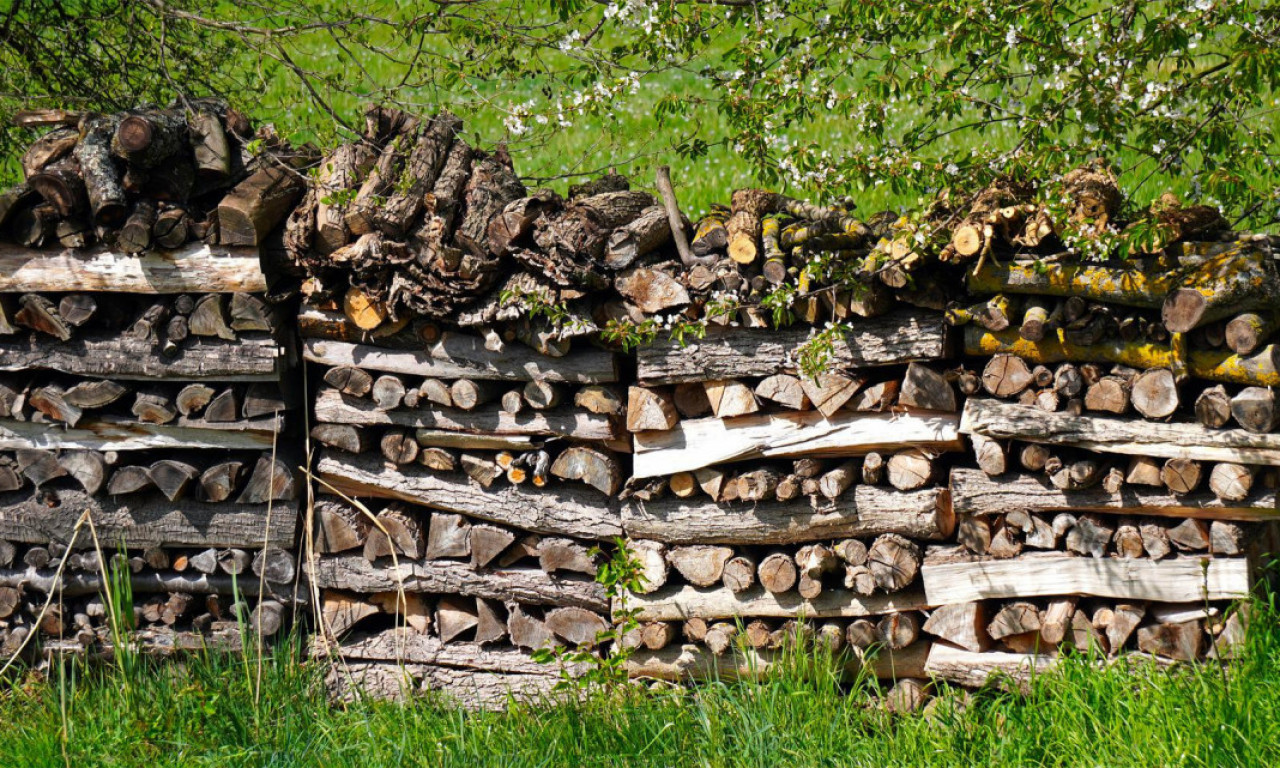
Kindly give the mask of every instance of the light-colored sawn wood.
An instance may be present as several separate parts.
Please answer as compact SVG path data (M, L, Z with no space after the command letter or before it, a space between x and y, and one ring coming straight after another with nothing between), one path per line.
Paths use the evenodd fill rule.
M267 281L261 267L257 248L244 247L211 246L201 242L192 242L172 251L152 250L137 254L127 254L100 247L87 250L31 250L8 244L0 244L0 292L24 292L103 291L158 294L167 293L260 292L267 290Z

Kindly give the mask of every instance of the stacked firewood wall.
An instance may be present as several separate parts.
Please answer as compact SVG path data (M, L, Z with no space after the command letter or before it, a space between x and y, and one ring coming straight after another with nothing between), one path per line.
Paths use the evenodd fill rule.
M502 153L490 156L466 145L459 121L446 113L427 120L374 109L363 141L341 148L325 163L329 171L291 221L289 239L309 273L299 325L314 387L314 421L310 436L317 449L316 559L312 578L322 597L317 651L339 654L332 681L342 691L354 684L392 695L415 689L443 690L472 705L501 705L509 694L531 698L549 693L561 674L582 668L535 662L532 652L550 645L591 651L609 625L609 600L595 578L602 559L596 548L622 534L618 498L628 471L618 355L588 343L583 329L554 335L499 301L498 293L525 276L501 269L490 245L490 220L525 193Z
M6 655L55 651L94 655L110 652L117 630L131 627L139 648L164 653L208 647L239 651L243 626L268 639L292 621L301 481L296 475L301 456L286 437L301 404L286 385L296 353L290 331L291 312L274 305L258 248L306 186L276 158L250 156L243 148L252 136L247 120L220 101L198 100L168 109L145 108L110 116L44 111L19 115L25 126L50 128L22 157L26 181L0 199L0 558L0 647Z

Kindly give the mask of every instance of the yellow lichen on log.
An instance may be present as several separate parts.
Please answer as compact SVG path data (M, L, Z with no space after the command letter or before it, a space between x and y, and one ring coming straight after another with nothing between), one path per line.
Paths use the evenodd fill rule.
M1023 339L1015 328L999 332L987 332L974 324L965 328L965 354L977 356L990 356L1003 353L1014 354L1031 363L1044 364L1063 362L1106 362L1140 369L1169 368L1177 372L1184 363L1187 375L1206 380L1258 386L1280 386L1280 344L1268 345L1255 354L1247 357L1233 354L1228 350L1194 350L1187 353L1185 361L1180 359L1174 346L1137 341L1106 341L1091 345L1072 344L1058 336L1048 336L1037 343Z

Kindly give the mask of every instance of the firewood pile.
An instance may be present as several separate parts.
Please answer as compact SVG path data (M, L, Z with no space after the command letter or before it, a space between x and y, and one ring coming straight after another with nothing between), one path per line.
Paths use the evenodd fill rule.
M245 145L254 135L243 116L218 101L201 100L182 106L105 115L44 112L19 115L25 125L51 127L22 157L26 180L2 196L0 238L0 645L5 655L59 652L93 657L112 653L121 627L132 627L131 642L144 651L167 654L208 647L239 651L241 626L267 638L292 622L298 567L296 555L301 453L290 438L302 404L290 384L296 353L291 328L296 309L273 293L258 248L281 223L305 184L277 158L249 155Z
M1021 684L1074 647L1104 663L1181 663L1230 657L1248 618L1233 602L1248 595L1277 536L1280 281L1271 237L1235 234L1216 209L1164 198L1141 214L1126 213L1113 174L1099 162L1043 186L1003 178L969 196L945 189L925 211L864 216L848 200L821 206L765 190L744 188L694 222L683 215L665 170L650 194L615 173L565 190L525 189L507 153L468 145L458 118L370 108L362 135L299 174L309 155L258 132L270 154L249 158L232 110L203 103L115 117L113 131L142 119L182 162L162 163L106 145L108 165L126 187L123 211L100 218L93 117L61 123L27 155L29 182L8 194L0 214L14 244L0 246L1 486L10 499L0 517L0 611L8 637L74 635L90 654L106 608L99 599L104 559L130 568L142 645L166 652L231 638L228 622L271 604L288 621L283 585L302 572L318 595L314 644L338 695L442 690L473 707L544 696L598 657L622 652L635 679L765 678L785 652L822 648L836 653L848 675L883 679L895 710L922 706L932 682ZM158 217L180 207L143 182L210 155L208 112L216 117L232 159L219 184L198 172L186 198L184 242L161 240ZM281 444L296 392L306 392L315 501L309 510L315 556L300 564L282 556L294 542L302 435ZM615 574L624 554L643 576L640 588L612 595L596 577ZM92 238L44 250L74 213L92 222ZM269 289L260 262L278 250L286 254L291 287ZM306 388L281 387L295 333L307 370ZM148 247L123 232L149 204L158 212ZM59 613L35 611L65 558ZM74 523L89 508L105 553L100 557ZM273 594L261 604L229 594L228 582Z
M338 149L290 222L290 247L308 275L299 325L316 376L314 441L320 443L317 582L324 590L324 650L344 657L334 685L403 694L402 662L413 687L443 689L480 706L547 692L558 670L529 663L540 645L592 648L606 622L591 544L623 535L644 585L612 606L635 625L597 653L625 652L632 677L667 680L762 678L786 649L824 646L845 660L847 674L884 678L892 707L919 707L933 678L969 685L1026 680L1069 647L1168 663L1227 657L1242 636L1245 616L1230 604L1247 593L1274 538L1277 475L1274 330L1278 291L1270 240L1233 235L1215 210L1160 202L1150 252L1125 261L1070 253L1067 234L1117 221L1121 195L1101 165L1067 176L1068 211L1036 202L1034 188L1002 181L967 201L945 194L919 218L880 214L862 222L847 205L821 207L761 190L742 190L695 224L684 218L663 175L653 196L613 174L561 194L520 188L506 156L469 149L453 116L422 119L372 109L363 141ZM805 346L832 321L847 323L817 374L804 374ZM658 326L631 351L611 328ZM679 323L701 322L696 333L664 333ZM782 324L775 292L789 285Z

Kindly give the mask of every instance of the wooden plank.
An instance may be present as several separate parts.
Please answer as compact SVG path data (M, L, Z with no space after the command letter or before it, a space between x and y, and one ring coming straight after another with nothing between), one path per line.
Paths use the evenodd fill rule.
M264 586L254 574L240 574L235 577L225 573L201 574L189 570L181 573L166 571L145 571L129 575L131 591L135 594L181 593L185 594L256 595ZM108 587L100 572L82 572L64 571L60 576L55 568L36 569L0 568L0 587L19 587L47 594L54 591L66 597L102 594ZM274 591L279 587L291 592L292 585L267 585L267 596L280 597ZM299 599L306 601L305 590L299 593Z
M617 381L618 363L616 356L606 351L588 347L562 358L550 358L518 345L509 345L501 352L486 350L479 336L456 333L444 333L440 340L421 350L393 350L367 345L336 341L309 339L304 340L304 357L309 361L331 366L348 365L385 372L449 379L467 378L493 380L538 380L583 383L604 383Z
M50 424L0 419L0 450L16 450L27 449L123 451L164 449L271 450L275 437L284 427L284 416L232 422L209 422L181 419L172 424L157 425L111 416L83 419L74 429L59 425L52 430Z
M703 646L688 644L668 646L656 651L640 647L625 659L628 677L665 680L675 682L713 680L729 682L742 680L757 681L768 679L775 666L784 661L786 652L734 647L721 656L714 655ZM844 679L853 679L864 669L871 675L882 680L926 677L924 672L931 645L928 641L919 641L900 650L878 649L865 660L852 653L840 654Z
M1004 513L1010 510L1092 512L1131 515L1230 520L1243 522L1276 520L1280 514L1280 501L1274 489L1256 489L1243 501L1223 501L1207 490L1181 495L1172 494L1167 489L1132 484L1123 486L1117 493L1110 493L1100 486L1074 491L1062 491L1051 485L1046 477L1024 474L1007 474L993 479L980 470L960 467L951 470L950 483L952 507L957 514L983 515Z
M997 560L962 554L958 548L929 552L921 569L927 601L933 606L995 598L1029 598L1043 596L1080 595L1132 600L1185 603L1235 599L1247 596L1252 586L1249 558L1232 558L1185 556L1158 561L1145 558L1092 558L1054 552L1026 553L1014 558Z
M566 483L543 489L506 485L486 490L473 483L462 473L436 473L420 467L387 467L381 456L374 454L349 455L326 450L321 452L316 471L321 479L338 490L352 495L394 499L479 518L539 533L605 540L622 535L622 517L619 503L584 485Z
M226 382L278 381L286 368L286 350L270 337L243 336L234 341L211 339L188 340L176 358L164 358L149 342L121 337L72 339L66 342L53 342L44 338L30 336L0 342L0 371L54 370L66 374L127 380L212 380Z
M1025 654L995 651L975 652L942 643L933 643L924 667L925 676L944 680L962 686L974 688L981 687L990 681L1008 681L1020 688L1027 686L1033 677L1050 671L1057 662L1056 657L1040 654Z
M57 490L55 506L50 506L24 490L0 495L0 539L28 543L69 542L76 523L86 510L90 512L100 541L104 547L116 548L122 542L128 549L167 546L260 548L264 545L288 548L295 544L299 506L297 502L276 502L272 504L268 521L267 506L189 501L170 502L157 494L112 497L104 495L89 496L81 491ZM93 546L87 524L79 532L74 548L87 548Z
M345 395L331 387L324 387L316 396L315 417L318 422L341 423L365 426L376 425L390 425L412 428L438 429L489 435L510 435L561 436L584 440L610 440L620 438L621 434L609 417L569 408L511 414L503 411L498 403L480 406L470 411L445 408L402 408L390 411L379 409L371 400Z
M554 665L548 664L544 674L516 674L462 669L441 665L388 662L334 662L326 675L325 682L330 695L337 700L349 702L368 698L399 701L431 690L461 708L474 711L504 711L513 700L528 706L546 706L557 700L572 698L575 694L557 689L557 683L563 679Z
M476 570L467 561L399 559L394 566L389 558L376 564L357 554L321 557L305 568L316 586L365 593L397 591L448 594L517 602L523 604L579 607L602 613L609 612L609 601L602 586L587 578L553 576L537 568L521 568Z
M649 385L766 376L781 372L795 372L794 352L810 338L811 328L789 329L709 328L705 338L690 341L685 346L672 339L661 339L637 349L638 375L641 382ZM880 317L856 321L843 341L836 342L829 368L834 369L904 364L911 362L944 358L949 355L948 330L941 313L913 309L897 311Z
M959 433L959 414L924 412L862 413L840 413L827 420L818 411L798 411L725 419L710 418L680 421L672 430L637 433L634 437L634 477L649 477L690 471L715 464L752 459L806 456L846 457L911 448L940 452L963 450L963 440Z
M961 433L1078 447L1096 451L1119 454L1280 466L1280 434L1259 434L1240 429L1209 429L1197 423L1165 423L1133 419L1090 415L1072 416L1064 412L1048 412L1040 408L988 398L970 398L965 405L960 426Z
M704 499L663 498L649 502L629 501L622 509L624 527L629 537L675 544L711 544L774 545L894 533L922 540L942 540L950 536L955 526L947 489L934 488L911 492L862 485L834 500L813 497L806 508L802 502L776 502L720 504Z
M914 588L895 593L863 596L846 589L825 590L816 598L807 601L794 591L775 594L757 586L737 594L724 587L702 589L687 585L672 585L648 594L628 594L624 603L627 610L636 610L638 621L680 621L691 618L718 619L731 619L742 616L769 618L830 618L871 616L895 611L916 610L928 607L924 592ZM615 601L615 611L622 603Z
M313 654L326 656L336 654L344 659L363 661L398 661L439 665L467 669L520 674L544 674L551 670L558 671L562 668L552 664L535 661L529 653L511 646L483 646L473 642L442 642L439 637L424 634L411 628L399 627L372 634L357 634L335 643L318 636L313 640ZM576 676L587 669L586 664L571 664L563 668L571 675Z
M264 293L268 286L257 248L245 247L211 246L201 242L192 242L172 251L152 250L138 254L128 254L101 247L89 249L33 250L6 243L0 244L0 292L64 292L105 291L147 294L233 292Z

